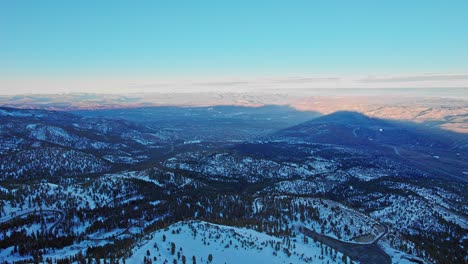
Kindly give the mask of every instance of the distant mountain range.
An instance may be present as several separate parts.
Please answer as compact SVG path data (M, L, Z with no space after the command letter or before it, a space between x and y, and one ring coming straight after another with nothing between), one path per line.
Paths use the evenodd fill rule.
M255 107L270 105L290 106L301 111L311 111L323 114L328 114L339 111L349 111L358 112L373 117L396 120L403 120L420 123L429 127L437 127L462 133L468 133L468 102L463 96L459 99L450 98L426 97L422 94L417 97L400 97L393 94L383 96L381 95L366 96L361 93L359 96L350 96L328 95L314 96L309 93L300 94L268 93L202 93L198 94L184 93L171 93L135 94L119 95L70 93L72 94L0 96L0 106L19 108L56 110L76 110L133 108L163 106L195 107L218 106L225 105Z

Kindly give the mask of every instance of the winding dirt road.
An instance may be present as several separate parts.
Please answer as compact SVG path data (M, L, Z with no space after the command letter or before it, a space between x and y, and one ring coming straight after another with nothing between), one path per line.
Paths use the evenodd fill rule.
M13 220L14 219L22 217L31 214L48 213L55 213L60 214L60 218L54 223L52 225L49 229L49 232L53 232L53 231L58 224L63 221L65 214L65 212L57 209L45 209L39 210L35 209L31 209L20 212L20 213L13 216L1 219L0 218L0 223L6 223Z

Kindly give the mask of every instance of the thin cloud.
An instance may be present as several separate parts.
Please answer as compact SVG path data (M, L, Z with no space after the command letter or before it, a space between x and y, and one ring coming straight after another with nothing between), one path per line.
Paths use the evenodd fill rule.
M205 82L193 83L194 85L209 86L232 86L243 85L250 84L250 82L244 81L226 81L222 82Z
M128 86L130 88L148 88L163 87L171 85L170 83L163 83L159 82L161 83L141 83L143 84L137 83L129 83Z
M320 82L337 81L341 80L341 78L335 77L297 77L295 78L291 78L276 80L273 82L280 83L303 83Z
M422 75L406 76L384 77L368 77L360 80L360 82L365 83L385 83L408 82L413 82L436 81L445 81L464 80L468 80L468 74L451 74L447 75Z

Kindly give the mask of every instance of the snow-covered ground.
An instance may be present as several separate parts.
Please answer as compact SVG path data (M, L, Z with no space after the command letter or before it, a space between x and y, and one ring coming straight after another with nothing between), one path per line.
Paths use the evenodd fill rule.
M408 231L406 232L416 234L422 230L443 232L445 225L439 221L438 215L449 221L459 225L463 228L466 228L466 218L452 213L447 213L447 209L444 208L435 204L428 203L428 199L423 199L417 196L411 195L407 197L391 194L377 200L378 202L387 203L387 206L379 210L372 212L371 216L381 221L389 224L396 228Z
M142 263L145 258L149 258L155 263L173 263L173 259L182 264L184 256L187 263L191 263L194 256L197 263L322 263L342 263L342 253L322 254L321 244L310 241L305 244L301 238L284 239L271 236L248 229L231 227L196 221L188 221L174 224L165 229L154 232L151 239L142 244L127 261L127 263ZM213 256L211 262L209 255ZM174 251L170 252L173 246Z
M263 215L265 217L275 211L275 208L291 208L282 212L282 218L288 217L287 226L292 229L297 226L304 226L317 232L343 241L368 243L372 241L382 233L380 224L374 219L334 201L324 199L310 198L302 198L287 196L278 196L274 197L264 197L253 200L253 210L256 215Z
M393 264L413 264L417 262L410 260L411 259L416 259L421 262L423 262L422 260L411 255L409 255L403 252L396 250L392 248L387 244L382 242L379 242L379 246L391 257L391 260Z

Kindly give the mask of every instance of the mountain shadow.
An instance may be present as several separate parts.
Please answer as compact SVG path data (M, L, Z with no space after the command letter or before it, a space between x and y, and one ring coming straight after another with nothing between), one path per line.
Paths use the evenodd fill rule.
M466 182L468 161L462 157L468 156L468 135L425 126L417 123L389 120L374 118L355 112L341 111L313 119L297 125L279 131L269 136L269 139L285 141L336 145L376 153L376 155L390 156L408 165L428 172L432 175L454 178Z

